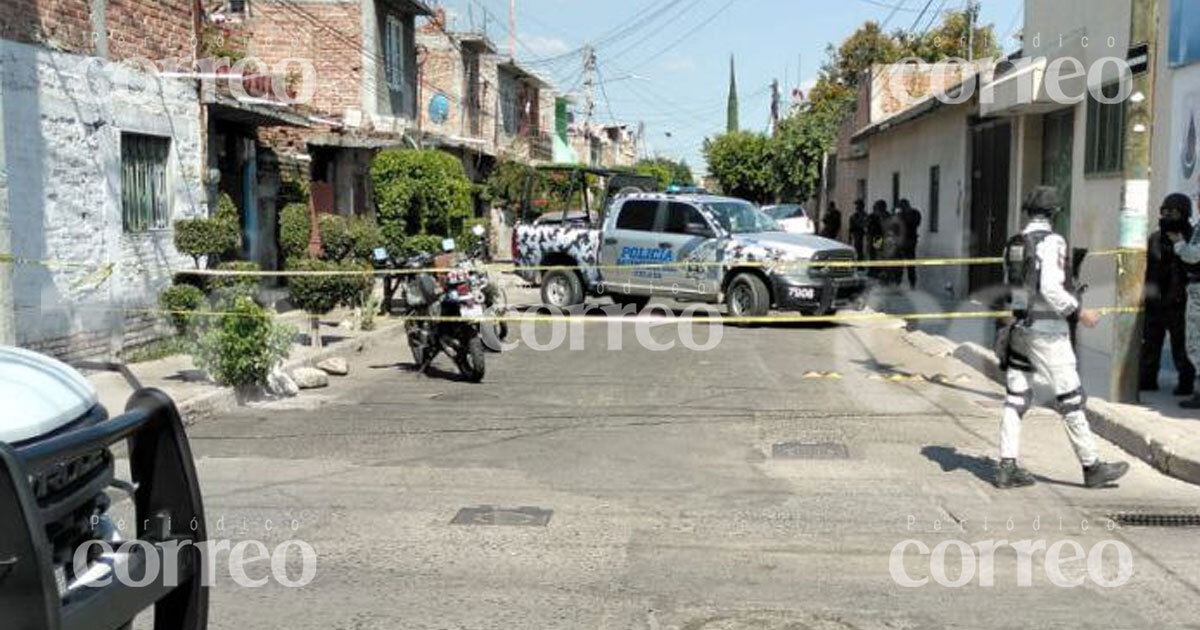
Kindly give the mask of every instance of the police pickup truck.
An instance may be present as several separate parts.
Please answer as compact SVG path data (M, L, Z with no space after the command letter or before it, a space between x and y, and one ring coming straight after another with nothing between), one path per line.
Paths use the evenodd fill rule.
M828 314L856 303L866 289L866 280L849 262L856 260L853 249L839 242L811 235L785 233L772 219L744 200L703 194L635 193L615 197L599 225L556 223L518 225L513 237L516 266L539 268L542 302L562 309L582 303L588 295L610 295L617 303L642 308L654 295L687 302L725 303L732 316L761 316L773 308L811 314Z

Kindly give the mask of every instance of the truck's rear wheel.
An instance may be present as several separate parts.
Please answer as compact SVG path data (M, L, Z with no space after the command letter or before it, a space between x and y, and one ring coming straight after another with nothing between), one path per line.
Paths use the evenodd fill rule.
M761 278L752 273L745 272L737 275L730 281L726 294L727 309L730 316L735 317L761 317L766 315L770 308L770 294L766 285Z
M583 302L583 289L582 282L578 274L573 271L556 269L549 271L542 277L541 290L541 298L543 303L561 309L565 309Z

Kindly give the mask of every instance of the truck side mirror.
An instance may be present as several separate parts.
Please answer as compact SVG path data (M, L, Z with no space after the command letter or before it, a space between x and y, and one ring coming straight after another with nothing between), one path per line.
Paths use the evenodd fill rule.
M714 232L706 223L698 222L690 222L685 225L684 232L689 235L698 237L711 238L715 236Z

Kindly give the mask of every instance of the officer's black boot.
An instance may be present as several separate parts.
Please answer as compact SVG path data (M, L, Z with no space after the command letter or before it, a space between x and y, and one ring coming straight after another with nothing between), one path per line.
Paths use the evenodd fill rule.
M1030 473L1018 466L1015 459L1006 458L1001 460L996 473L994 484L997 488L1004 489L1023 487L1034 485L1036 481Z
M1098 462L1090 466L1084 466L1084 482L1087 487L1092 488L1102 487L1117 480L1126 474L1129 469L1129 464L1125 462Z

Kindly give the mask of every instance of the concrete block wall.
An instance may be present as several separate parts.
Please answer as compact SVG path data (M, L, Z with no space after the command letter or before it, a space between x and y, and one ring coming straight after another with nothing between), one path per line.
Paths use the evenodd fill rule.
M156 307L158 294L171 280L173 270L191 267L191 260L175 251L171 228L126 234L122 225L121 188L121 133L133 132L171 138L167 180L168 220L208 215L202 179L201 112L194 83L178 79L156 80L142 72L96 58L51 51L34 45L0 40L1 120L7 179L1 194L8 198L13 254L23 259L55 261L57 265L18 264L12 278L16 343L71 358L112 354L129 341L142 341L152 327L143 309Z

